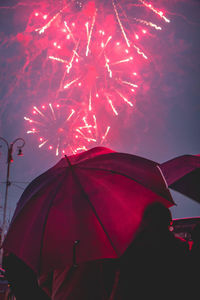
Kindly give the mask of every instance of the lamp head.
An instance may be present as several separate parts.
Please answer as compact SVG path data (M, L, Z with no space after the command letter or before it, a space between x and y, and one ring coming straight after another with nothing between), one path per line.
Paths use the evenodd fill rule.
M17 155L19 156L23 156L22 149L20 147L18 150L18 154Z

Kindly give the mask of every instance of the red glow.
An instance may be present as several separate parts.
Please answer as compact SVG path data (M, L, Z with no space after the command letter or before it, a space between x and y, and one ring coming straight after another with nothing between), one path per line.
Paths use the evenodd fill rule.
M25 75L32 84L32 72L36 66L38 77L35 81L35 94L40 91L41 86L46 88L44 99L51 99L51 104L40 105L32 112L35 116L33 122L37 128L37 132L45 136L40 147L48 147L50 143L57 153L62 153L63 148L69 149L72 144L74 149L86 147L92 143L102 143L107 136L106 131L110 132L113 128L109 125L115 124L122 114L126 115L135 112L135 103L137 99L137 89L142 81L141 76L137 76L148 58L146 53L150 52L145 48L148 43L148 39L144 44L144 38L150 39L153 31L162 29L158 25L151 22L149 15L153 14L161 21L167 21L162 12L143 0L138 0L139 5L131 5L122 0L119 6L116 1L110 1L105 5L105 1L67 1L67 6L61 5L66 1L58 1L59 5L55 2L54 7L42 5L40 12L33 12L30 18L24 33L20 33L17 40L24 46L26 55L23 71L28 70ZM96 125L94 119L100 120L103 115L103 121ZM87 121L87 125L82 124L83 115ZM149 11L148 20L144 19L147 10ZM146 34L148 29L148 34L141 39L140 34ZM144 11L144 16L141 16L141 6ZM40 18L33 18L34 15L41 16ZM53 142L52 136L56 136ZM66 141L70 139L69 145ZM137 69L137 73L132 71ZM94 114L95 118L90 116Z
M97 119L95 115L87 115L87 113L81 114L81 120L77 119L77 115L75 109L69 109L66 107L58 110L53 108L57 108L57 106L61 107L61 104L53 104L49 103L46 108L45 112L41 112L39 108L35 105L34 107L37 113L33 121L37 126L37 130L34 128L26 132L29 134L39 134L38 139L40 143L39 148L47 148L50 150L56 149L55 150L56 155L61 155L65 150L65 153L73 153L78 152L84 149L86 150L88 145L96 143L100 144L104 141L108 134L110 127L106 129L103 124L99 124L103 127L103 132L100 131L100 127L97 123ZM27 117L23 117L27 122L31 119ZM41 134L44 134L44 137L41 137Z

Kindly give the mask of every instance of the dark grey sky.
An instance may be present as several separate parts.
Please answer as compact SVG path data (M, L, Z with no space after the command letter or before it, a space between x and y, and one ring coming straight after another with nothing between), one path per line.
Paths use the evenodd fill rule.
M119 117L119 121L114 124L110 139L106 145L113 150L136 154L156 161L160 163L179 155L200 153L200 99L200 70L199 66L200 58L200 2L192 0L178 1L172 0L160 1L151 1L154 6L162 10L171 21L169 24L162 23L163 30L159 32L151 31L152 39L147 39L143 46L148 51L149 62L140 68L140 89L137 95L135 111ZM11 217L16 204L23 190L30 181L57 162L58 158L50 152L38 149L37 144L33 137L27 134L23 117L34 103L38 104L45 94L45 85L37 86L37 76L40 76L38 66L33 76L21 71L26 61L27 51L34 51L34 45L28 39L23 41L23 45L16 41L17 34L27 32L27 23L32 11L38 6L38 1L15 1L5 0L0 2L0 63L1 81L0 134L10 142L19 137L25 138L26 144L23 150L25 156L21 157L14 156L14 162L11 166L11 181L15 182L9 189L8 215ZM178 193L172 192L175 201L178 205L172 208L173 218L200 216L200 205ZM2 146L0 160L0 178L1 182L5 181L6 173L6 150ZM2 204L5 191L5 183L0 183L0 199ZM29 75L32 79L27 84ZM147 18L151 17L148 13Z

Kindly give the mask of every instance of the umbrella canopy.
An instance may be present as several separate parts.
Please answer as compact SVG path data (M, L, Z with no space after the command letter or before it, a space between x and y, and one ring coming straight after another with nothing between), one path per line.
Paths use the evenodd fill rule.
M132 240L141 220L145 207L152 202L159 201L168 207L174 203L159 168L155 162L133 155L115 152L106 148L98 147L80 154L63 158L53 167L38 177L26 188L19 201L3 245L4 252L12 252L26 263L36 272L40 274L75 262L76 257L76 263L97 259L119 257L124 251Z
M200 203L200 155L183 155L167 161L160 165L160 167L166 179L168 186L174 190L179 192Z

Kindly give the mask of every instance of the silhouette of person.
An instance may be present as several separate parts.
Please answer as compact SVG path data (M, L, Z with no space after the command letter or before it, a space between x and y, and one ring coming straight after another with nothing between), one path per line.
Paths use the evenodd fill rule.
M190 267L191 267L190 271L191 277L191 290L196 297L198 297L200 293L199 292L199 278L198 274L200 269L200 223L199 223L197 224L196 224L191 233L192 242L193 242L190 252Z
M106 259L104 260L99 260L82 263L78 265L74 266L69 265L62 269L58 269L54 270L51 274L44 275L40 277L39 282L40 286L47 291L52 300L107 300L112 291L112 287L114 283L115 271L115 265L111 259Z
M44 291L40 288L38 284L37 277L34 271L30 268L21 260L18 257L11 253L4 255L3 260L3 267L5 270L5 275L10 285L11 292L13 293L16 299L17 300L50 300L50 299Z
M119 283L115 299L130 300L135 298L140 299L167 299L170 297L181 299L183 288L185 296L186 289L185 291L188 273L187 273L189 249L188 244L177 238L170 232L169 227L172 221L170 210L157 201L147 207L144 212L140 227L132 242L120 259L120 268Z
M193 243L191 248L191 252L190 252L192 259L194 259L197 265L198 264L199 266L200 262L200 223L199 223L197 224L196 224L191 233L191 236Z

